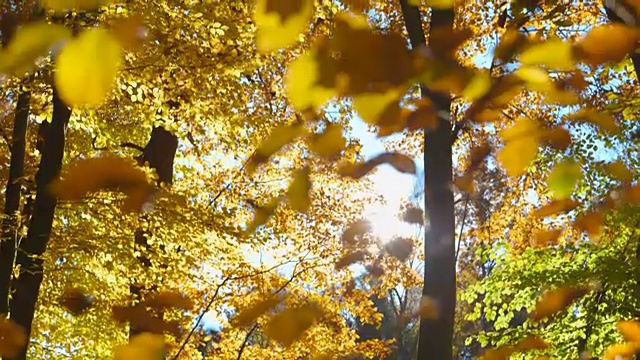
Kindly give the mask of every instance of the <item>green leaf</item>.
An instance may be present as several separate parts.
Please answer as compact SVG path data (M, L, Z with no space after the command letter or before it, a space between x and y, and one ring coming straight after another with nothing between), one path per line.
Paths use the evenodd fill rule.
M550 191L555 199L565 199L571 196L582 176L580 164L572 160L565 160L554 167L547 179L547 183Z

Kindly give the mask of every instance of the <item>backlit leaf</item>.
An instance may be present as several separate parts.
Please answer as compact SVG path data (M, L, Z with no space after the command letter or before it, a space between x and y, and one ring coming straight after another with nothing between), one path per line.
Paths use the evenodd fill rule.
M69 10L82 10L86 11L97 10L101 6L105 6L118 3L118 0L40 0L43 7L52 10L60 12L65 12Z
M425 5L432 8L437 9L447 9L452 7L454 3L454 0L425 0Z
M247 232L250 233L254 232L257 228L267 223L267 222L275 212L280 202L280 197L273 197L268 203L263 206L257 206L254 210L254 218L251 224L248 228Z
M141 15L134 15L119 19L112 22L110 31L113 35L124 48L130 50L135 50L140 48L143 40L145 40L147 36L147 30L145 26L144 19Z
M277 296L272 296L265 299L261 300L242 310L233 318L232 322L234 326L243 327L251 325L254 322L261 316L274 308L281 303L283 299Z
M256 4L254 16L257 28L256 41L257 48L261 52L269 52L288 47L296 43L299 39L299 35L305 31L311 19L314 10L313 1L311 0L290 1L284 0L258 0Z
M640 351L640 343L632 342L629 343L613 344L606 349L603 356L603 360L610 360L631 359L636 353Z
M422 295L421 302L418 312L418 317L426 319L437 319L439 316L439 308L436 301L432 297Z
M562 199L560 200L555 200L540 207L533 212L532 216L536 218L541 218L549 216L554 215L561 212L567 212L576 208L580 203L574 200L568 199Z
M612 163L606 165L606 171L615 179L622 182L630 182L633 178L633 174L622 161L619 160Z
M115 349L114 360L140 360L144 359L153 360L165 359L167 352L167 347L163 335L145 332L133 337L128 344L119 346Z
M297 340L301 338L308 329L320 318L322 314L315 304L308 304L287 309L276 315L265 325L264 330L265 334L274 340L280 342L283 346L287 347Z
M598 239L601 233L604 226L605 218L604 214L599 211L595 211L584 214L578 216L574 222L574 226L578 229L588 234L592 239Z
M574 121L583 121L591 123L596 125L600 128L607 133L612 133L618 130L618 126L615 120L611 114L592 108L582 108L576 112L567 116L568 119Z
M335 268L338 270L342 269L348 266L357 262L363 261L367 253L361 250L357 250L348 253L341 257L335 264Z
M597 26L590 31L579 44L580 53L583 53L583 60L587 63L593 65L598 65L607 62L620 62L637 46L638 36L637 30L620 23L614 23Z
M563 229L553 229L551 230L544 230L536 232L533 236L532 241L532 245L535 247L545 247L551 245L555 245L559 236L561 235Z
M537 302L534 311L530 315L531 319L538 321L553 315L567 308L572 302L588 293L591 289L587 287L581 287L568 286L564 287L561 287L551 290L545 292Z
M304 213L308 211L311 204L309 193L311 189L310 171L308 166L295 172L293 180L290 185L288 191L288 196L291 207L298 212Z
M310 150L326 158L331 158L339 154L346 146L346 141L342 134L342 126L333 123L327 125L327 127L321 134L311 137L309 144Z
M36 60L41 57L46 56L53 46L71 38L71 31L62 25L50 24L42 22L35 22L23 26L17 29L12 39L4 50L0 50L0 74L21 75L32 70L35 66Z
M15 358L27 341L27 337L24 330L12 320L8 319L0 318L0 356Z
M135 210L140 211L149 198L153 191L153 187L148 181L146 173L131 160L110 154L105 156L78 161L70 166L63 179L55 181L51 186L51 191L62 199L73 201L79 201L88 193L103 190L124 192L130 200L125 202L125 210Z
M67 42L55 60L56 68L54 72L54 80L61 99L70 107L86 106L97 106L103 102L115 83L117 73L122 61L121 54L122 48L116 39L104 29L98 28L82 31L79 36Z
M294 124L292 125L281 126L274 129L265 140L262 141L259 147L248 163L247 166L247 171L251 173L260 165L266 162L277 152L283 147L306 133L306 129L301 124Z
M573 49L571 44L556 38L533 45L521 53L519 57L520 62L524 65L541 65L553 70L568 71L575 69L575 61L573 55Z
M547 179L548 186L555 199L564 199L570 197L573 193L582 175L580 164L571 160L566 160L557 164L556 164Z
M621 321L616 324L617 331L622 334L626 341L640 343L640 322L634 320L632 321Z
M549 346L543 339L538 336L534 335L528 335L516 345L515 349L519 352L534 350L543 350L549 348Z
M526 169L534 159L538 152L538 142L539 132L535 123L527 118L520 118L512 127L501 132L501 136L505 143L504 147L498 152L497 157L505 169L509 176L518 176L524 173Z
M306 110L309 108L319 108L336 95L336 91L332 88L328 88L318 84L319 78L319 66L315 58L316 53L313 49L308 52L298 57L289 64L285 78L285 82L287 97L291 103L300 111Z

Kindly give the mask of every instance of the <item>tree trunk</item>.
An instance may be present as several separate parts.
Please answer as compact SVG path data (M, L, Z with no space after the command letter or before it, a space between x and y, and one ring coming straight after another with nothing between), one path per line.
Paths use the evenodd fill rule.
M21 92L18 97L14 117L14 122L11 143L11 148L9 176L6 188L6 200L4 210L4 217L2 221L2 234L0 240L0 316L6 316L9 311L9 300L11 285L11 279L15 258L18 238L19 216L21 196L21 186L19 179L23 176L26 144L26 138L30 101L30 92Z
M65 138L65 132L72 111L61 101L54 87L53 94L53 118L45 134L39 169L36 175L36 197L27 237L20 242L16 258L16 264L20 266L19 276L13 282L13 289L14 293L10 303L10 318L23 327L27 334L30 334L39 292L43 277L43 261L41 257L45 251L49 240L56 206L58 199L47 190L52 181L56 179L60 171L64 154ZM13 360L26 360L28 343L19 353Z
M454 236L455 232L455 219L453 194L451 189L452 177L452 145L454 140L450 120L451 97L436 94L421 86L422 97L429 97L439 111L439 123L437 129L424 133L425 208L429 227L425 234L425 258L423 295L433 298L440 307L439 317L435 319L422 319L420 325L418 351L418 359L450 360L453 356L453 338L456 298L456 269ZM408 4L407 0L401 0L402 10L411 45L413 49L426 45L419 9ZM430 32L437 28L453 29L454 10L432 10Z
M154 127L151 134L149 141L145 147L143 153L138 159L140 165L146 165L155 170L158 176L158 185L163 184L171 184L173 177L173 166L178 144L178 138L173 134L160 127ZM149 231L145 229L140 228L136 230L134 237L134 247L141 255L137 258L143 267L151 267L151 261L144 255L151 251L147 239L151 235ZM140 301L144 288L138 284L133 283L130 287L130 291L133 296L135 301ZM131 326L129 333L130 339L145 330ZM153 291L155 289L147 289Z

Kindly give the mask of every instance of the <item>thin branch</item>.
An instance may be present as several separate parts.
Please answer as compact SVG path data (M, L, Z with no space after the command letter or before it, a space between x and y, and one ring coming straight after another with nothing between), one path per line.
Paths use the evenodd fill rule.
M460 227L455 256L456 263L457 263L459 255L462 236L466 219L468 211L469 200L468 196L466 199L465 206L463 213L462 221Z

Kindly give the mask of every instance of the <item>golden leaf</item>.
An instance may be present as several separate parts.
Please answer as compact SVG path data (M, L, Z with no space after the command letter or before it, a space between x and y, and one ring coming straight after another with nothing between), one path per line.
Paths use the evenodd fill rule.
M323 133L312 137L309 142L309 149L315 153L326 158L331 158L339 154L346 146L346 141L342 134L342 128L340 125L331 123L327 125L327 126Z
M583 108L572 114L567 115L567 120L578 121L585 121L594 124L598 126L607 133L613 133L618 130L618 126L615 120L612 115L598 110L593 108Z
M622 182L631 182L633 179L633 174L622 161L619 160L612 163L606 165L606 171L615 179Z
M367 252L361 250L357 250L348 253L341 257L335 264L335 268L338 270L342 269L350 265L363 260L367 254Z
M293 106L302 111L312 108L320 108L333 97L337 94L334 88L328 88L318 84L319 78L319 65L316 59L316 51L312 48L310 51L298 57L289 64L285 77L285 84L287 97Z
M115 190L125 193L129 199L125 204L127 209L140 211L149 198L153 190L153 186L148 182L147 174L131 160L110 154L105 156L78 161L69 168L64 178L51 184L51 191L62 199L73 201L81 200L87 193L104 190Z
M280 202L280 197L273 197L268 203L263 206L256 206L254 213L254 218L251 224L247 229L247 233L251 233L255 231L258 227L263 225L267 223L267 222L275 212Z
M389 254L397 259L402 262L408 259L411 254L413 250L414 243L411 239L407 238L398 237L389 242L385 245L385 249Z
M439 308L436 301L432 298L423 294L421 301L420 307L417 314L420 318L429 319L437 319L439 316Z
M519 352L527 351L532 350L543 350L549 348L549 345L542 339L536 335L528 335L516 345L515 350Z
M194 305L193 301L182 293L175 291L163 291L150 295L144 302L145 306L146 306L160 310L171 308L177 308L187 310L193 309Z
M573 49L571 44L560 39L555 38L533 45L522 52L519 57L520 62L524 65L541 65L553 70L564 71L572 71L575 67L575 61L573 55Z
M605 351L603 357L604 360L610 360L631 359L636 353L640 351L640 343L632 342L634 343L628 343L614 344L608 347Z
M542 247L547 246L550 244L556 244L558 237L562 234L562 229L554 229L550 230L544 230L536 232L533 236L532 241L532 245L535 247Z
M509 358L515 351L514 347L508 346L502 346L497 348L486 350L480 358L482 360L505 360Z
M468 194L473 194L475 191L474 178L473 173L469 172L465 172L462 176L456 176L453 182L456 187L461 191Z
M0 356L13 358L17 356L27 341L27 337L25 332L22 327L16 324L13 320L0 318Z
M272 296L253 304L253 305L240 311L233 319L232 322L234 326L243 327L251 325L254 322L261 316L267 312L273 309L282 302L281 298L277 296Z
M390 90L382 94L371 94L367 93L359 95L353 97L353 106L360 117L367 123L371 125L377 125L384 122L386 113L395 113L395 109L399 114L399 108L398 103L400 99L400 95L398 91L394 90ZM396 116L395 120L399 120Z
M113 319L120 323L125 323L129 322L131 325L146 332L150 332L156 334L161 334L165 332L171 333L175 336L180 336L182 332L182 329L178 320L165 320L160 316L149 311L144 304L138 304L134 306L112 306L112 315Z
M581 231L586 232L590 237L594 239L598 239L601 233L604 226L605 218L604 214L599 211L595 211L586 214L580 215L577 217L574 223L574 226Z
M465 98L470 101L475 101L486 95L490 89L492 84L492 80L488 73L481 72L474 75L463 91L461 95Z
M132 50L140 49L143 40L145 40L147 35L147 29L145 28L144 19L142 16L136 14L125 18L116 19L112 22L110 31L113 35L125 49Z
M426 7L427 6L436 9L448 9L452 7L454 3L454 0L425 0Z
M12 39L4 50L0 51L0 73L14 75L22 75L30 71L34 68L36 60L41 57L46 56L49 50L55 45L71 38L71 31L62 25L50 24L42 22L35 22L18 28Z
M425 98L420 101L417 108L408 115L406 121L406 125L407 129L412 130L420 130L424 129L429 130L435 130L438 126L438 116L436 111L431 101Z
M115 0L40 0L43 7L54 11L61 12L66 12L72 9L77 10L81 10L86 11L97 10L101 6L107 6L118 2Z
M622 334L626 341L640 343L640 322L634 320L632 321L621 321L616 324L617 331Z
M350 177L356 179L358 179L368 174L372 170L379 165L386 163L391 165L398 171L402 173L415 174L416 172L416 166L412 158L399 153L391 153L384 153L377 156L364 163L346 165L339 168L339 173L343 176Z
M128 344L119 346L115 349L114 358L116 360L130 360L153 359L161 359L166 357L167 347L163 335L145 332L133 337Z
M252 173L260 165L265 163L277 152L286 145L292 142L297 138L305 134L306 130L302 124L294 124L293 125L281 126L276 128L270 133L266 139L262 141L259 147L249 161L247 165L247 172Z
M257 28L256 39L256 44L259 51L264 53L289 47L297 42L301 33L305 32L313 14L314 10L314 4L312 0L300 0L296 1L280 0L257 0L255 10L254 17Z
M289 186L288 193L289 202L292 208L297 211L303 213L307 212L311 204L309 193L311 189L310 170L308 166L295 172L293 180Z
M322 313L315 304L308 304L290 308L288 308L276 315L265 325L264 330L265 334L274 340L280 342L283 346L288 347L294 342L302 337L306 331L315 323L317 319L321 317Z
M83 31L78 37L68 41L55 60L56 68L54 72L54 80L61 99L70 107L86 106L97 106L103 102L115 83L117 73L122 61L121 54L122 48L116 39L105 30L98 27Z
M599 65L608 62L620 62L637 47L638 35L636 29L619 23L614 23L610 24L602 25L593 28L578 45L579 50L582 54L583 61L591 65Z
M532 215L535 218L541 218L556 214L562 212L566 212L574 209L581 204L575 200L567 199L563 199L559 200L555 200L542 206L534 211Z
M508 176L518 176L524 173L526 169L535 158L538 152L538 142L539 132L535 123L527 118L520 118L512 127L501 132L501 136L505 143L504 147L498 152L497 157L506 170Z
M549 317L567 308L572 302L588 293L591 289L587 287L581 287L568 286L564 287L561 287L551 290L545 292L537 302L533 313L531 313L530 318L536 321Z
M571 134L568 130L562 127L552 127L554 128L544 130L541 134L541 137L545 144L555 149L560 150L564 150L570 146L572 142Z

